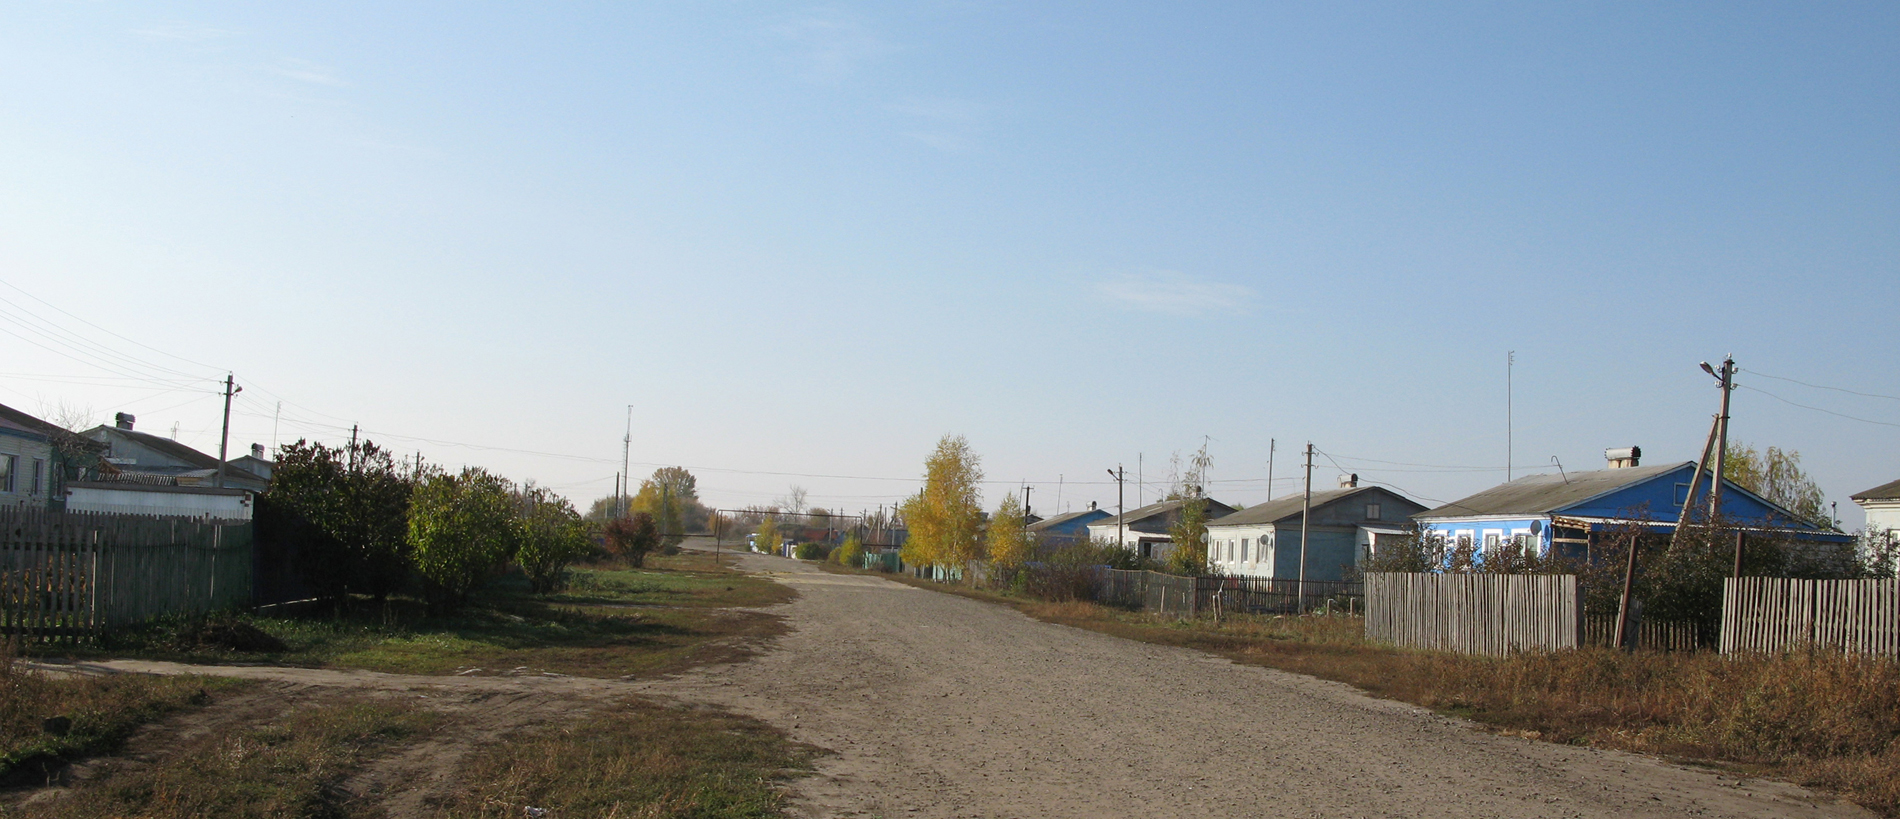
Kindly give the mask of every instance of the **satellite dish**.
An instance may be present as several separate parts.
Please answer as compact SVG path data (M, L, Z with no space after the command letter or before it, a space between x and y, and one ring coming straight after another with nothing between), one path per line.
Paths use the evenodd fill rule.
M1535 520L1530 523L1530 530L1533 535L1541 534L1543 529L1543 522Z

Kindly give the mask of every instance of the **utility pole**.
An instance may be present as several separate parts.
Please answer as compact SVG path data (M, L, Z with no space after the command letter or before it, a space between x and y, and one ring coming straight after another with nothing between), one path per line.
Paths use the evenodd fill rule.
M351 472L355 472L357 464L358 436L359 429L358 425L353 424L349 453L349 467Z
M281 415L281 411L282 401L276 402L273 419L272 454L275 455L277 450L280 445L279 430L279 423Z
M1137 489L1138 489L1137 502L1138 509L1145 505L1145 479L1144 464L1145 458L1144 454L1138 452Z
M1024 515L1025 519L1030 516L1031 512L1030 507L1030 498L1033 487L1025 484L1022 489L1023 499Z
M241 388L236 387L231 373L227 373L224 396L223 421L219 452L218 465L214 485L220 488L224 487L226 464L228 449L230 418L232 398L237 392L241 392Z
M1734 362L1731 355L1723 361L1719 376L1722 391L1721 406L1718 418L1719 437L1714 459L1713 474L1711 480L1709 514L1711 520L1716 519L1720 511L1719 507L1728 433L1730 398L1733 388Z
M1119 548L1125 549L1125 500L1124 496L1125 474L1125 468L1118 464L1118 468L1108 471L1112 478L1116 480L1118 492L1117 514L1118 530L1117 544Z
M1299 597L1298 612L1304 614L1306 596L1306 568L1308 548L1312 466L1314 449L1310 441L1306 446L1304 492L1302 510L1299 579Z
M1270 501L1274 498L1273 485L1274 459L1276 444L1275 439L1270 438L1268 476L1267 500Z
M1507 483L1512 479L1512 465L1514 444L1513 413L1513 388L1512 379L1514 368L1514 351L1507 351Z
M1676 532L1680 531L1681 527L1688 524L1698 496L1698 488L1709 465L1713 450L1716 444L1720 427L1720 415L1713 418L1708 436L1698 461L1679 513Z
M630 452L631 430L631 413L634 405L628 404L627 409L627 425L626 434L623 440L623 464L621 490L619 497L620 517L630 517L630 505L627 498L630 480Z

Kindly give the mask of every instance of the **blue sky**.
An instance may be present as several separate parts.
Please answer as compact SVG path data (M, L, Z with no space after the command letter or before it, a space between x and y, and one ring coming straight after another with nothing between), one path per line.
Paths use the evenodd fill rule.
M1431 502L1474 492L1504 479L1506 353L1512 349L1516 471L1600 468L1604 447L1642 445L1651 461L1694 459L1718 395L1695 363L1733 353L1742 368L1733 437L1797 450L1851 527L1861 520L1845 496L1900 476L1900 401L1899 397L1900 8L1889 4L711 4L154 4L26 2L0 12L0 282L10 323L0 401L36 412L68 405L139 414L140 425L215 450L219 406L207 385L229 369L246 388L234 417L234 446L311 436L336 441L354 421L397 450L550 483L580 502L610 492L631 403L635 472L684 463L720 506L766 502L798 483L820 504L855 511L902 497L940 434L968 435L999 492L1026 479L1040 508L1115 499L1103 469L1124 463L1158 483L1171 453L1209 444L1216 497L1250 504L1265 499L1269 439L1278 439L1274 495L1297 490L1296 450L1310 440L1322 451L1316 484L1350 469Z

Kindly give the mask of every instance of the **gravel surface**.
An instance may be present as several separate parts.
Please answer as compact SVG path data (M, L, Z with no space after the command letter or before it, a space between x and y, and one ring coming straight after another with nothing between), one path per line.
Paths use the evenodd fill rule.
M799 600L769 610L788 617L794 630L757 658L634 687L680 701L717 703L778 725L800 740L828 749L816 775L794 785L797 811L813 817L1212 817L1392 816L1525 817L1726 816L1773 817L1872 816L1868 812L1794 786L1677 766L1650 758L1495 735L1412 706L1371 698L1345 685L1032 620L1010 609L864 576L833 575L782 557L747 556L741 565L797 588Z

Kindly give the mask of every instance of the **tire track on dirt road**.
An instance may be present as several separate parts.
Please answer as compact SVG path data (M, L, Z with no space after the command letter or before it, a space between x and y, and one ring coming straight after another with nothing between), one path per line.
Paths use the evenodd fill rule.
M1278 816L1529 817L1847 817L1873 814L1795 786L1686 768L1643 756L1494 735L1413 706L1373 698L1342 684L1037 621L1006 608L870 577L826 574L798 561L755 555L742 558L742 567L794 586L801 597L778 608L793 630L752 660L632 685L638 690L686 702L718 704L764 720L834 753L817 761L817 775L793 784L796 810L813 817L1237 817Z

